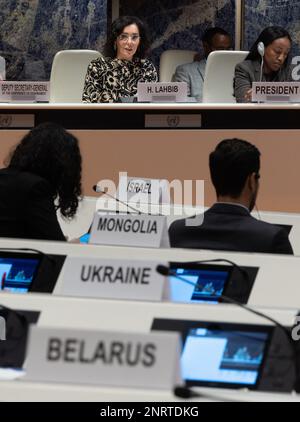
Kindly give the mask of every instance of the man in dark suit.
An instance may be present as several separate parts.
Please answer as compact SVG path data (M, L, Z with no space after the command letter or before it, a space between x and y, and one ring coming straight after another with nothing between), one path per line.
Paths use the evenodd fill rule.
M217 202L204 213L203 223L198 225L192 224L190 219L183 219L173 222L169 229L170 243L172 247L180 247L206 249L240 251L268 253L294 254L285 229L256 219L250 214L255 204L259 186L260 152L255 146L246 141L235 139L228 139L219 143L214 151L210 154L209 161L212 182L216 190Z

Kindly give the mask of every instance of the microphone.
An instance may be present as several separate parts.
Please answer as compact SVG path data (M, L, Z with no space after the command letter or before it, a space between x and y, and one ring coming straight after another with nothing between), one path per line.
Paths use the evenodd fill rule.
M262 75L264 62L265 48L264 43L260 41L257 46L257 50L260 56L261 56L261 60L260 75L260 81L258 82L262 82Z
M291 336L291 332L279 322L273 318L267 315L262 312L255 310L251 307L226 296L220 294L220 298L229 303L237 306L255 315L265 319L271 322L281 330L285 335L291 348L293 356L295 371L295 379L294 388L296 392L300 392L300 369L298 363L298 353L297 349L296 344ZM170 267L161 264L156 266L156 271L160 274L164 276L172 276L178 280L197 287L197 283L188 280L184 277L180 276L175 273L171 271ZM241 270L242 274L242 269L236 264L226 259L214 259L210 260L206 260L190 262L186 262L183 264L191 264L215 262L227 262L232 264ZM181 392L185 390L191 390L186 386L184 387L177 387L184 390L179 390L175 389L173 394L176 394L175 391L180 394L186 394L186 396L180 395L178 396L184 398L197 397L192 394L195 392ZM246 272L244 269L243 271L245 274Z
M136 208L123 201L118 198L111 195L107 192L103 190L97 185L93 185L93 190L98 193L102 193L102 194L106 195L111 198L115 201L125 206L130 210L140 215L151 215L164 216L163 214L159 213L154 214L143 212Z
M102 193L102 194L106 195L114 200L119 203L125 206L129 209L133 211L135 212L133 213L144 214L146 213L143 213L139 210L136 208L131 206L125 202L116 197L115 197L111 195L107 192L103 190L97 185L93 185L93 190L98 193Z

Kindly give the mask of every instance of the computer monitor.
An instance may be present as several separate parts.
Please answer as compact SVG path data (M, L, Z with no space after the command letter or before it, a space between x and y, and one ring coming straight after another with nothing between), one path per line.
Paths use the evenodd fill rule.
M0 291L6 291L16 293L37 292L52 293L66 257L65 255L59 255L30 252L24 252L0 250Z
M166 319L155 319L151 329L158 330L177 331L181 333L182 343L181 366L182 376L187 385L234 388L242 388L257 389L262 377L266 360L272 337L274 327L265 325L254 325L248 324L199 321L176 320Z
M258 267L246 266L241 267L229 265L209 264L193 262L170 262L170 271L173 275L169 275L169 300L176 302L195 303L202 303L202 302L214 304L221 302L227 303L223 296L232 299L241 303L247 303L249 298L259 269Z
M196 303L207 302L216 304L221 300L221 296L225 293L232 271L232 266L196 264L189 264L171 263L170 270L175 276L169 275L169 282L170 300L176 302L189 302Z
M0 290L21 293L25 293L29 291L36 276L41 260L42 256L35 254L8 252L0 251Z

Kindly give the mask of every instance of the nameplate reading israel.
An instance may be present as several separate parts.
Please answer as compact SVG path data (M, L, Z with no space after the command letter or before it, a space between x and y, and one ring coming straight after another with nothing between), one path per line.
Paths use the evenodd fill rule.
M96 212L94 216L89 243L96 244L127 246L134 246L158 248L163 246L167 247L166 240L167 225L165 216L157 216L142 214L141 215L137 214L119 214L107 213L105 214Z
M49 82L39 81L0 81L0 101L5 102L49 102Z
M61 294L72 296L108 298L117 299L143 300L158 301L162 299L164 283L164 277L157 273L156 268L159 262L143 261L110 260L97 258L67 257L63 267L63 279L61 287Z
M187 102L187 82L138 82L137 93L137 97L139 102Z
M32 325L30 331L26 369L24 380L63 382L79 384L104 385L108 386L171 389L181 381L179 362L180 356L179 333L159 333L139 334L89 330L79 330L37 327Z
M255 102L300 102L300 82L254 82L252 85L252 101Z

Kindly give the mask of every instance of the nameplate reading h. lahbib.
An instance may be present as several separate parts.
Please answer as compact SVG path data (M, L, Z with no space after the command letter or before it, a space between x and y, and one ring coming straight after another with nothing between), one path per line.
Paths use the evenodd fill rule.
M300 83L296 82L254 82L252 85L252 101L255 102L300 102Z
M113 214L111 213L103 214L96 212L94 216L89 243L96 244L114 245L125 246L152 247L156 248L169 246L166 217L164 216L157 216L142 214L130 214Z
M138 102L187 102L187 82L138 82L137 93Z
M158 262L145 261L107 260L107 259L75 257L67 257L62 270L63 274L61 287L59 293L64 295L84 297L92 297L118 299L143 300L158 301L162 300L165 280L164 277L157 273L156 269Z
M63 382L79 384L102 385L110 386L170 389L181 382L180 366L179 362L180 354L179 333L172 332L142 334L101 331L49 328L31 326L29 340L25 380L59 382Z

